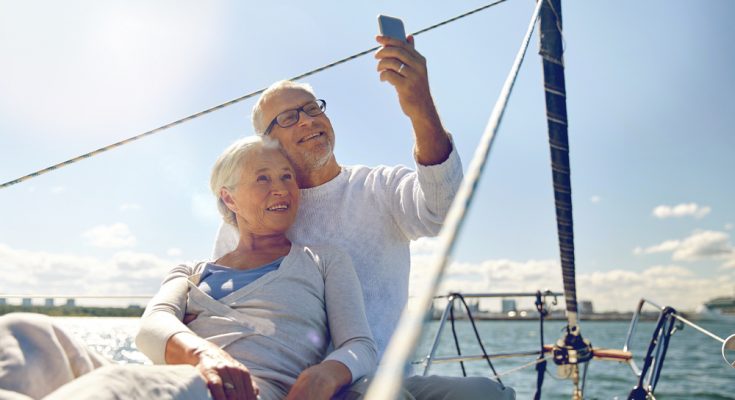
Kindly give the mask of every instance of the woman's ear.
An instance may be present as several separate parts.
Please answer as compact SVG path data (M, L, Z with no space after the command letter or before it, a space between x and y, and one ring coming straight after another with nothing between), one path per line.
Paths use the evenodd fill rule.
M220 190L220 198L222 201L232 212L237 213L238 208L230 192L227 188L223 187Z

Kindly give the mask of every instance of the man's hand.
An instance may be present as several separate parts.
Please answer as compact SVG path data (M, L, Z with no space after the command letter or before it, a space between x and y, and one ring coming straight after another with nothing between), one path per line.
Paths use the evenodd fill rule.
M328 400L344 386L352 382L352 377L348 368L343 364L337 361L329 360L305 369L298 377L285 400Z
M400 104L403 111L409 118L431 118L436 112L430 92L426 60L422 55L415 50L413 36L408 35L406 42L385 36L376 36L376 40L384 46L375 53L375 58L379 60L377 67L381 81L387 81L396 88Z
M442 125L430 92L426 59L415 49L413 36L409 35L406 42L385 36L376 36L376 39L383 47L375 53L375 58L379 60L377 66L381 81L386 81L395 87L402 110L411 120L414 130L416 142L415 156L417 161L423 165L431 165L438 164L446 160L451 150L451 144L448 136Z

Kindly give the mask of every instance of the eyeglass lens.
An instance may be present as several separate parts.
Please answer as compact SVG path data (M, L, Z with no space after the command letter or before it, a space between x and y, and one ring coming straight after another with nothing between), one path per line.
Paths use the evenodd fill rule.
M299 115L302 110L308 115L314 117L323 113L326 107L326 103L322 100L316 100L305 105L298 109L288 110L280 114L275 118L278 125L284 128L289 127L297 123L299 119Z

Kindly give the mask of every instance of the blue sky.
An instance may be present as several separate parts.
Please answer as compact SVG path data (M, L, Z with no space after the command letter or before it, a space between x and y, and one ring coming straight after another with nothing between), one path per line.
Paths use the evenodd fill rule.
M593 300L598 309L631 309L642 296L690 310L713 296L735 294L735 249L733 245L735 146L733 100L735 89L735 53L731 44L735 4L724 1L564 2L563 12L579 298ZM0 182L8 180L145 131L373 46L379 13L403 17L409 33L484 4L478 1L340 2L224 2L124 1L12 2L0 2ZM0 293L151 294L171 264L208 257L219 219L207 187L209 169L221 150L236 138L250 134L250 100L173 129L0 191ZM491 291L561 289L538 41L534 36L458 247L442 290ZM501 5L417 37L417 47L428 60L433 96L467 167L529 21L534 2L509 0ZM325 100L337 137L337 160L344 164L412 164L410 124L401 112L393 88L379 81L371 55L307 79ZM414 279L419 279L434 242L425 239L414 245Z

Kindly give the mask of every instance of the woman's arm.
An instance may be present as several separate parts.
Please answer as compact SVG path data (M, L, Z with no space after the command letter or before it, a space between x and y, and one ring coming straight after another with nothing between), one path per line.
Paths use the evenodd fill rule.
M319 253L326 264L325 283L325 301L329 328L335 350L326 357L324 361L303 371L289 393L287 400L304 399L328 399L343 387L374 371L377 364L377 348L369 328L365 314L361 287L349 257L345 252L332 250Z
M192 333L186 332L180 332L170 337L166 344L165 351L166 364L187 364L195 366L206 382L212 396L216 400L235 399L256 400L259 390L252 378L248 369L242 364L233 358L225 351L208 341Z
M193 333L182 321L185 313L188 294L188 278L192 272L192 267L185 265L180 265L173 268L164 280L159 290L148 304L140 322L140 328L136 338L136 346L156 364L166 364L166 346L169 339L178 333L183 332Z
M196 367L205 380L212 395L215 400L223 400L228 398L247 399L255 399L258 392L257 387L252 380L248 369L223 350L192 332L183 322L188 294L188 278L192 273L192 267L181 265L174 268L165 279L161 287L147 307L140 324L140 329L136 338L136 343L139 349L157 364L188 364Z

